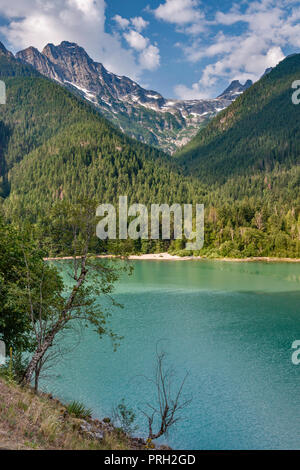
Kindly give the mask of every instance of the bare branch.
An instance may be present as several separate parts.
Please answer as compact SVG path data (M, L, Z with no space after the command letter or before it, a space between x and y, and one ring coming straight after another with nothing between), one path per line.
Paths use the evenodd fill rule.
M157 439L165 434L167 434L170 428L182 418L179 413L191 403L191 399L185 399L183 396L183 390L188 376L188 372L181 382L177 391L173 393L173 383L175 379L174 370L165 368L166 353L157 351L157 362L154 381L153 379L147 379L155 385L157 394L157 403L153 405L147 402L146 407L152 411L148 413L142 410L142 412L148 421L149 432L148 437L151 440ZM153 432L154 418L157 417L158 427L157 432Z

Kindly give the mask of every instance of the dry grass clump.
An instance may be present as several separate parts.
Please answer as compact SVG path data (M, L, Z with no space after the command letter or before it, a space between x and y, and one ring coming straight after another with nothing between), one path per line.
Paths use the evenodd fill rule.
M9 383L0 378L0 449L20 449L85 450L125 450L131 447L127 437L115 431L104 434L104 439L101 441L89 438L81 430L81 426L84 421L70 415L67 410L59 401L51 399L47 396L37 396L29 389L22 388L15 384Z

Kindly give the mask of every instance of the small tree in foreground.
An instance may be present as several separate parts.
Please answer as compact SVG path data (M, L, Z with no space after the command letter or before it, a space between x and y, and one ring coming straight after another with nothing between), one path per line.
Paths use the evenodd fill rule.
M176 423L182 419L181 413L193 400L183 397L183 390L188 376L188 372L176 388L174 384L175 378L174 370L166 367L165 363L166 355L164 352L157 352L157 364L154 379L147 379L155 386L157 397L155 404L147 403L146 405L150 412L142 411L148 421L149 432L148 435L148 440L155 440L168 433L169 429ZM153 431L156 424L157 430Z
M96 203L84 200L75 205L65 202L60 203L55 211L52 222L53 230L57 231L60 236L60 243L66 238L66 247L72 247L73 258L67 262L69 278L63 283L57 275L56 269L44 263L40 273L32 272L31 265L31 258L24 249L24 255L26 270L26 293L29 317L36 346L21 383L29 385L35 373L36 382L35 386L36 390L39 376L47 355L55 343L57 344L63 332L72 328L78 324L86 327L92 326L99 336L109 335L115 347L120 339L109 327L108 321L110 314L109 308L104 308L100 300L104 298L110 301L110 306L120 306L111 296L114 286L120 275L120 268L115 266L115 264L93 259L89 254L89 248L95 233L96 221Z

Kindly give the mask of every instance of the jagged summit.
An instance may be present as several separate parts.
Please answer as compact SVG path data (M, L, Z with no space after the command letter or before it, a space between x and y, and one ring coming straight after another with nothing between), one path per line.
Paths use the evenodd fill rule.
M87 57L91 60L90 58L84 49L75 43L72 43L67 41L63 41L60 45L56 46L54 44L50 43L45 46L42 52L42 54L43 54L49 57L50 55L53 59L57 58L62 55L67 55L71 54L74 55L78 55Z
M250 80L247 80L244 85L241 84L239 80L233 80L229 86L218 98L222 98L230 100L234 100L235 99L241 94L249 88L254 83Z
M42 52L34 48L28 48L18 53L17 57L24 62L31 65L42 74L66 86L74 92L79 94L98 108L104 116L120 127L126 133L144 142L157 146L170 153L174 152L178 147L187 143L198 131L200 126L220 111L224 109L246 89L253 83L248 81L244 86L237 82L233 82L222 95L215 99L199 100L188 100L166 99L158 92L144 89L140 85L129 78L111 73L100 63L94 61L82 47L72 42L64 41L56 46L51 43L46 45Z

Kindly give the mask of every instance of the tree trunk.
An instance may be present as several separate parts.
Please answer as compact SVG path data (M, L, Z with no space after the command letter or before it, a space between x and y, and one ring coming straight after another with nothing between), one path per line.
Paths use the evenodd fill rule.
M44 341L41 346L37 349L32 358L26 370L22 380L22 385L28 385L31 383L33 375L39 363L43 358L48 349L52 346L54 339L56 335L65 325L71 318L66 316L71 309L74 301L76 297L77 293L84 281L87 273L86 266L86 256L82 261L82 265L80 277L78 278L77 283L74 287L65 307L61 314L59 319L46 336Z
M40 374L42 367L42 361L40 361L37 365L35 371L35 383L34 390L37 395L38 392L39 384L39 380Z
M45 341L42 345L34 354L25 372L22 382L23 385L29 385L32 379L32 377L34 373L38 366L38 364L43 358L48 349L52 346L52 344L55 334L55 332L51 332L48 336Z

